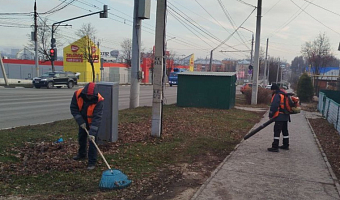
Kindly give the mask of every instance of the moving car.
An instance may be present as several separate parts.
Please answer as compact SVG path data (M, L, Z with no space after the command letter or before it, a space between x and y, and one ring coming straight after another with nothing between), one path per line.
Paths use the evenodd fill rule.
M54 87L60 88L65 85L69 88L73 88L74 85L77 85L77 81L79 77L79 73L69 72L57 71L53 71L55 72L49 72L45 73L40 77L35 77L32 82L35 88L47 87L49 89Z

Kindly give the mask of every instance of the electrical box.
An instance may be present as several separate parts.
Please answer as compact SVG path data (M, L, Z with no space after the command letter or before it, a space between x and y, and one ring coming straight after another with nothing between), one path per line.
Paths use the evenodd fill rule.
M138 14L138 18L143 19L150 19L151 1L152 0L139 0Z
M104 102L102 120L97 136L99 145L100 144L102 144L106 142L116 142L118 139L118 106L119 88L119 84L116 82L99 82L98 84L97 82L98 91L103 97L104 98Z

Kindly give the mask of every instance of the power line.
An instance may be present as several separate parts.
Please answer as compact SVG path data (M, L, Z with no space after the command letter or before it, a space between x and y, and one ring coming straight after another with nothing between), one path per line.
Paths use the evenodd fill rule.
M300 9L315 20L327 28L336 33L340 35L340 33L329 27L323 23L319 20L314 17L308 13L300 7L294 2L291 0L290 1L294 4Z
M282 1L283 0L278 0L267 12L262 15L264 16L265 15L273 9L278 3Z
M299 10L294 13L287 21L276 30L271 33L268 37L269 38L271 38L273 34L278 32L288 25L300 15L304 9L306 9L309 5L304 4L306 5L303 10Z
M222 10L231 24L234 30L235 30L235 23L232 18L228 11L225 7L221 0L217 0L219 4L222 9ZM245 45L249 50L249 48L247 44L246 44L244 40L238 32L236 32L238 36L239 36L241 40ZM256 9L256 8L257 7L253 8Z
M330 10L320 6L316 4L306 0L303 0L315 6L327 11L336 15L340 16L340 14L334 12Z

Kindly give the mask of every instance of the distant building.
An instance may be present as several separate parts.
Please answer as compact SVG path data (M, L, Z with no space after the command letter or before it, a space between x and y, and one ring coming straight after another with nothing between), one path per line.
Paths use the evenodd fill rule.
M218 60L213 60L212 62L212 66L210 70L210 59L206 59L208 58L204 59L199 59L195 60L194 72L195 71L208 71L217 72L222 70L222 62Z
M252 72L253 71L249 70L250 61L248 60L240 60L242 61L238 61L236 66L236 70L234 71L236 71L237 79L240 80L249 80L251 77Z

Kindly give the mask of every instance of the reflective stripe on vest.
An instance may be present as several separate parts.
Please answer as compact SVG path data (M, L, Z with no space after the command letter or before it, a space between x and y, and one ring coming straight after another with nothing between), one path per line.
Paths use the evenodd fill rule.
M284 96L283 94L279 94L280 96L280 104L278 108L278 109L273 116L273 118L277 117L280 113L283 114L283 111L285 107L284 106ZM271 104L272 103L275 96L276 95L273 95L271 100ZM282 111L279 110L281 109Z
M89 105L89 106L87 110L87 119L89 126L92 122L93 116L93 112L95 107L97 104L93 104ZM82 110L83 104L83 98L80 98L80 95L83 89L84 88L77 90L76 92L76 96L77 104L80 112ZM98 102L103 101L104 99L98 92Z

